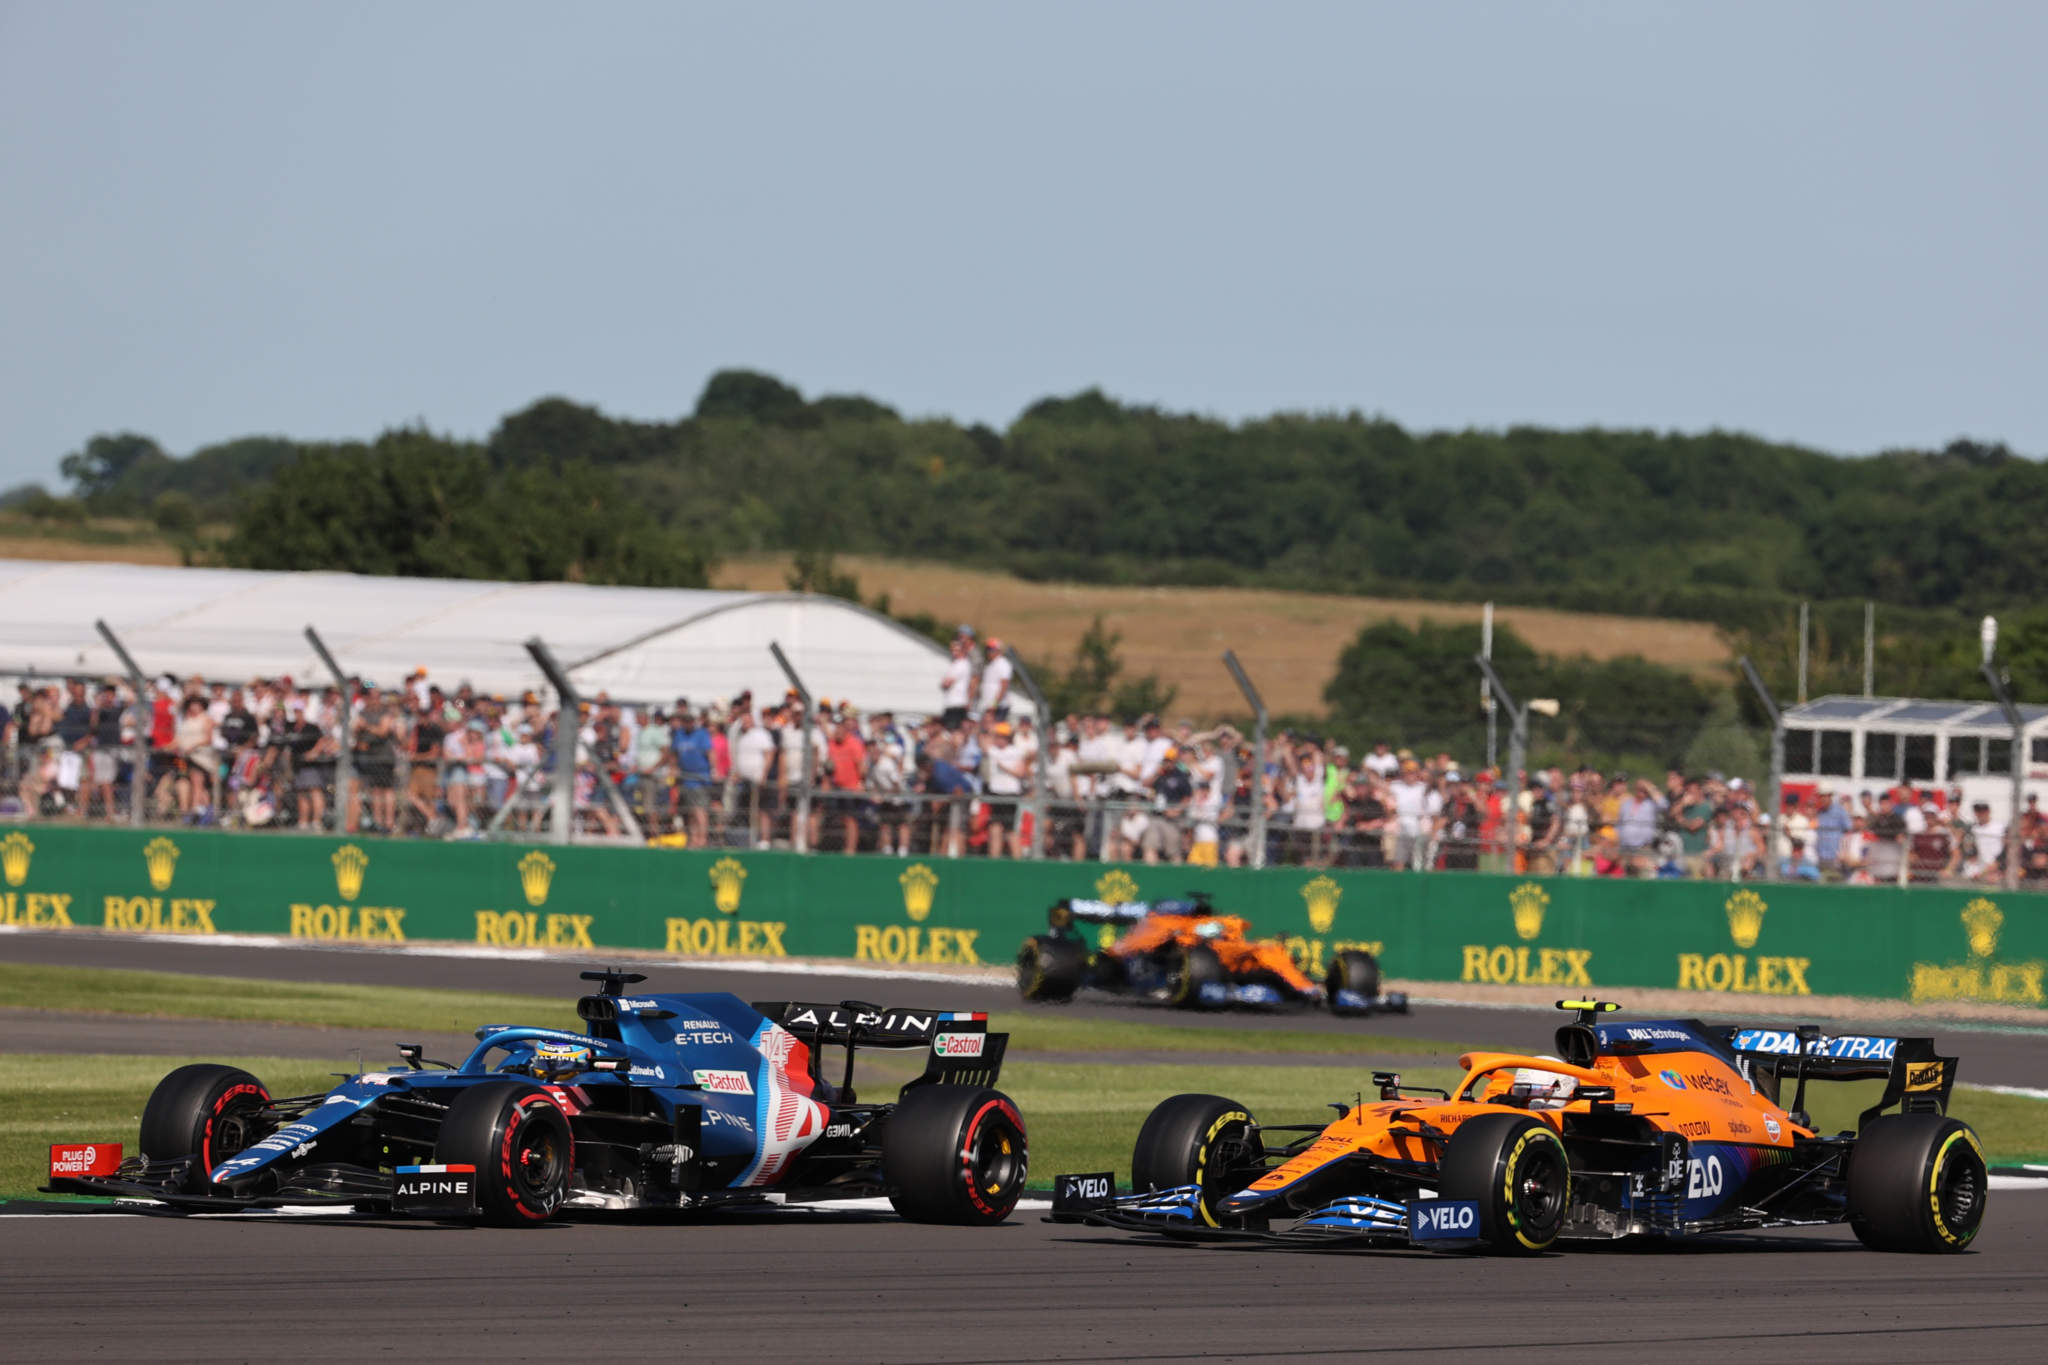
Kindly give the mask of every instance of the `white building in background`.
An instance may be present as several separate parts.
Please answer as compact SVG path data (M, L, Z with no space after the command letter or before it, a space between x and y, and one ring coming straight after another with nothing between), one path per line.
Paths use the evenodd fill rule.
M1803 794L1822 784L1838 792L1878 792L1903 782L1944 803L1949 790L1961 788L1965 807L1985 801L2000 822L2010 818L2013 792L2013 730L1998 704L1829 695L1786 709L1785 790ZM2024 723L2026 791L2048 805L2048 704L2023 704L2019 708Z
M94 626L103 619L144 672L231 682L286 675L315 688L331 682L303 631L312 625L345 671L389 689L421 667L447 689L466 682L483 694L514 695L545 684L523 642L544 640L586 699L603 690L619 701L668 704L683 696L699 705L750 690L758 698L780 698L788 684L767 649L777 642L815 697L852 701L859 709L921 714L934 711L947 651L920 634L854 603L816 595L428 579L0 559L0 675L119 676L126 670Z

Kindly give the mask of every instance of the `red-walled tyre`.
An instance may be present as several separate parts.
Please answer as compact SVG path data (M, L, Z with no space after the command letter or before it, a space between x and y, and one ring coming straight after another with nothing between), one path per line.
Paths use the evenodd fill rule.
M496 1080L460 1090L442 1124L433 1159L438 1163L474 1165L482 1221L497 1226L533 1226L547 1221L563 1203L574 1167L573 1138L567 1116L546 1091L528 1082Z
M990 1088L940 1084L912 1087L889 1116L883 1140L882 1166L891 1204L902 1217L915 1222L966 1225L988 1225L1002 1222L1013 1210L1023 1191L1028 1168L1026 1135L1020 1113L1011 1098Z
M259 1116L273 1101L262 1081L239 1069L215 1064L193 1064L176 1069L157 1084L144 1109L139 1132L139 1149L151 1162L193 1157L177 1192L202 1195L211 1191L210 1170L268 1135L272 1126Z

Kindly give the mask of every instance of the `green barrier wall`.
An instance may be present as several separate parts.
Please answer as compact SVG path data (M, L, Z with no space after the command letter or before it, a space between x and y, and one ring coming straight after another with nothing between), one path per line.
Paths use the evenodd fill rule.
M841 957L901 964L1006 963L1059 896L1149 900L1203 888L1263 934L1280 934L1311 968L1348 945L1378 952L1387 974L1413 980L1589 987L1678 987L1738 994L1866 996L2047 1006L2048 895L1958 891L1369 873L896 859L775 853L518 846L30 826L0 834L0 924L27 927L103 926L114 931L208 934L254 933L369 942L456 940L506 947L654 949L689 955Z

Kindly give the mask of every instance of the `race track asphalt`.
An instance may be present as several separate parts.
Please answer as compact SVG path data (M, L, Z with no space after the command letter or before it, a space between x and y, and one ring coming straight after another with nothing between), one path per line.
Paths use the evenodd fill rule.
M1191 1248L1019 1218L997 1229L950 1229L794 1211L693 1223L580 1223L513 1232L405 1223L81 1215L0 1218L0 1313L9 1361L660 1360L886 1362L1455 1360L1505 1350L1504 1359L1544 1361L2040 1361L2048 1337L2048 1234L2029 1206L2047 1195L1994 1195L1986 1228L1969 1255L1924 1258L1864 1252L1843 1228L1503 1260L1402 1253Z
M165 938L139 939L97 932L39 932L0 935L0 961L165 971L260 979L468 989L569 998L588 989L576 977L592 960L424 955L366 948L245 946ZM1225 1030L1296 1029L1439 1040L1511 1050L1548 1051L1561 1016L1552 1009L1478 1007L1464 1004L1417 1004L1410 1013L1341 1019L1317 1013L1171 1013L1105 998L1050 1008L1064 1017L1199 1024ZM728 991L747 1000L852 1000L953 1009L1013 1009L1022 1007L1013 988L1003 981L970 977L941 981L834 974L829 968L805 973L758 971L736 964L634 962L632 968L650 975L647 989ZM2048 1088L2048 1029L1935 1026L1937 1044L1961 1057L1964 1082ZM1921 1021L1889 1023L1858 1021L1843 1031L1924 1034L1931 1026ZM1756 1008L1725 1017L1772 1023L1789 1015L1772 1002L1758 1001ZM165 1051L102 1045L90 1044L19 1050ZM340 1055L294 1049L277 1055ZM63 1044L62 1030L50 1029L51 1042ZM383 1050L390 1040L379 1037L371 1045Z
M180 1218L18 1204L0 1206L0 1318L7 1361L555 1360L618 1356L711 1361L920 1362L1458 1359L1499 1352L1534 1361L1748 1361L2041 1360L2048 1349L2048 1193L1997 1191L1973 1252L1944 1258L1870 1254L1841 1228L1578 1250L1522 1262L1396 1253L1191 1247L1041 1222L1034 1212L995 1229L920 1228L885 1217L795 1210L684 1221L612 1219L509 1232L379 1220ZM151 969L270 979L457 987L563 997L579 990L574 963L134 941L98 934L16 934L0 939L0 960ZM150 1020L145 1048L130 1020L11 1010L6 1021L12 1049L215 1050L226 1027L252 1052L353 1045L313 1029ZM963 1008L1014 1008L1014 994L1003 986L655 965L653 987L729 990L746 998L864 999ZM1220 1028L1322 1028L1542 1048L1558 1020L1555 1012L1442 1006L1356 1023L1315 1016L1171 1016ZM1973 1031L1943 1036L1976 1080L2048 1084L2039 1033ZM1074 1014L1108 1020L1162 1018L1126 1005L1076 1004Z

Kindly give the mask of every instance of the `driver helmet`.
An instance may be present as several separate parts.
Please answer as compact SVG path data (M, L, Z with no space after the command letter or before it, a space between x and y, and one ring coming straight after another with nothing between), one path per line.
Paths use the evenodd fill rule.
M1575 1090L1577 1082L1573 1077L1532 1067L1516 1068L1512 1081L1516 1093L1527 1093L1529 1109L1557 1109L1566 1106Z
M1199 938L1212 939L1222 937L1226 928L1220 920L1212 919L1206 919L1194 927L1194 932Z
M530 1064L531 1073L541 1079L560 1082L570 1079L589 1068L593 1055L592 1049L586 1045L557 1041L541 1041L536 1044Z

